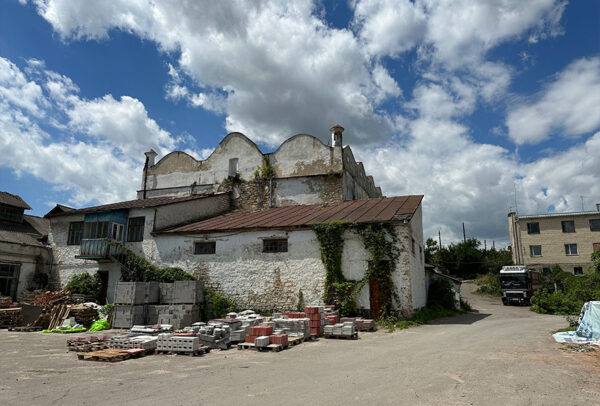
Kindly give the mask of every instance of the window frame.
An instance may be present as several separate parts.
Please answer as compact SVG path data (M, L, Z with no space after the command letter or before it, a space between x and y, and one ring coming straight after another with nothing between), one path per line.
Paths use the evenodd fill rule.
M600 232L600 218L596 219L589 219L589 223L590 231L593 232ZM597 225L593 226L592 225L594 221L596 224Z
M216 254L216 241L195 241L193 247L194 256L195 255L209 255ZM198 249L198 247L211 247L211 249L207 251L203 251Z
M289 247L288 238L266 238L262 240L262 253L285 253L289 252ZM269 248L270 244L274 249Z
M144 240L145 222L145 216L139 216L135 217L128 217L126 241L129 242L140 242ZM134 222L138 222L141 221L140 223L132 224Z
M578 266L573 268L573 274L576 275L581 275L585 274L583 272L583 267L580 267ZM578 270L580 271L577 271Z
M563 234L564 233L575 233L576 231L575 224L574 220L563 220L565 221L561 221L561 226ZM566 229L565 225L567 224L572 224L572 231L567 229Z
M527 232L529 235L534 234L540 234L540 227L539 222L528 222L527 225ZM537 228L537 232L536 230L532 230L534 224Z
M80 245L83 238L84 232L84 221L77 221L73 222L70 222L67 237L67 245ZM74 230L74 226L79 224L80 228L79 230ZM75 233L79 233L78 239L76 238L77 234Z
M565 250L565 255L568 256L575 256L579 255L578 252L578 247L576 243L572 243L568 244L564 244ZM572 248L572 247L575 247L574 254Z
M530 257L542 257L542 245L529 245L530 251ZM539 254L537 255L534 254L534 249L538 247L539 247Z

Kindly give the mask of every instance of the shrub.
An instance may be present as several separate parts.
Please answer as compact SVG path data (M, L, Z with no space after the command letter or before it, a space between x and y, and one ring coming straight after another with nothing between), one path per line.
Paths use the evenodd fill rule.
M194 276L184 271L180 268L172 267L162 268L152 267L146 271L144 277L145 281L152 281L170 283L177 281L195 280Z
M235 312L239 311L239 308L235 302L221 295L217 292L209 288L204 288L205 301L206 305L204 311L204 319L208 320L216 318L224 318L227 314L231 312Z
M427 308L441 308L445 309L456 310L456 303L453 291L452 290L450 282L446 280L438 278L431 281L428 292L427 304Z
M303 312L304 310L304 302L303 293L301 289L300 288L298 295L298 300L297 304L296 309L298 312Z
M97 273L93 276L86 272L83 272L72 277L65 287L65 289L75 294L80 294L92 296L97 300L101 300L100 296L101 294L101 286L102 284L98 274Z
M477 289L477 293L486 294L494 296L501 296L501 286L498 279L498 276L493 274L485 274L483 275L478 275L475 282L480 287Z

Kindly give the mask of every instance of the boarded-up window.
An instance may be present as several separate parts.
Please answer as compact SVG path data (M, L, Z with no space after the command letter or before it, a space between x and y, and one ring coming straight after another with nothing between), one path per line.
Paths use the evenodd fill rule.
M263 253L269 253L288 252L288 239L264 239L263 242Z
M80 245L83 233L84 222L70 222L69 227L67 245Z
M143 241L144 231L144 227L145 217L134 217L128 219L127 237L127 241L130 242Z
M194 254L196 255L200 255L215 254L216 250L216 242L214 241L211 241L207 242L195 242L194 245Z

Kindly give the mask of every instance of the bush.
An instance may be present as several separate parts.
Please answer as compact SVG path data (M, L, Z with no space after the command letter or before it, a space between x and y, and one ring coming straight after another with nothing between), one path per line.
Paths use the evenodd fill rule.
M298 312L303 312L305 307L304 302L303 293L301 289L300 288L298 295L298 300L296 308L297 313Z
M587 275L577 276L567 272L562 271L561 267L554 267L549 275L549 279L553 282L552 286L549 285L535 292L531 299L531 310L540 313L571 315L579 314L581 308L585 302L595 300L600 300L600 273L595 272ZM553 292L554 284L557 286L557 290Z
M431 281L428 292L427 305L428 308L441 308L445 309L456 310L456 303L454 293L449 281L439 278L438 278Z
M485 274L483 275L478 275L474 282L480 287L477 289L477 293L485 294L501 297L501 286L499 282L498 276L493 274Z
M205 301L206 305L204 311L204 319L208 320L216 318L224 318L228 313L233 312L238 312L239 308L236 303L229 299L221 295L217 292L209 288L204 288Z
M170 283L177 281L182 281L195 280L194 276L182 270L181 268L171 267L164 268L152 267L145 272L144 279L149 282L152 281Z
M101 286L102 284L98 274L97 273L93 276L86 272L83 272L72 277L65 287L65 290L67 290L74 294L80 294L92 296L97 300L103 300L103 298L100 298L101 292Z

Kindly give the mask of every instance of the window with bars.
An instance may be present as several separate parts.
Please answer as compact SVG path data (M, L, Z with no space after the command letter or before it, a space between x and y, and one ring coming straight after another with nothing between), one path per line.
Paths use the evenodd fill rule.
M216 252L216 242L214 241L209 241L207 242L195 242L194 245L194 255L200 255L215 254Z
M271 253L288 252L288 239L264 239L263 242L263 253Z
M134 217L128 219L127 236L127 241L132 242L143 241L145 217Z
M80 245L83 234L84 222L70 222L69 227L67 245Z

